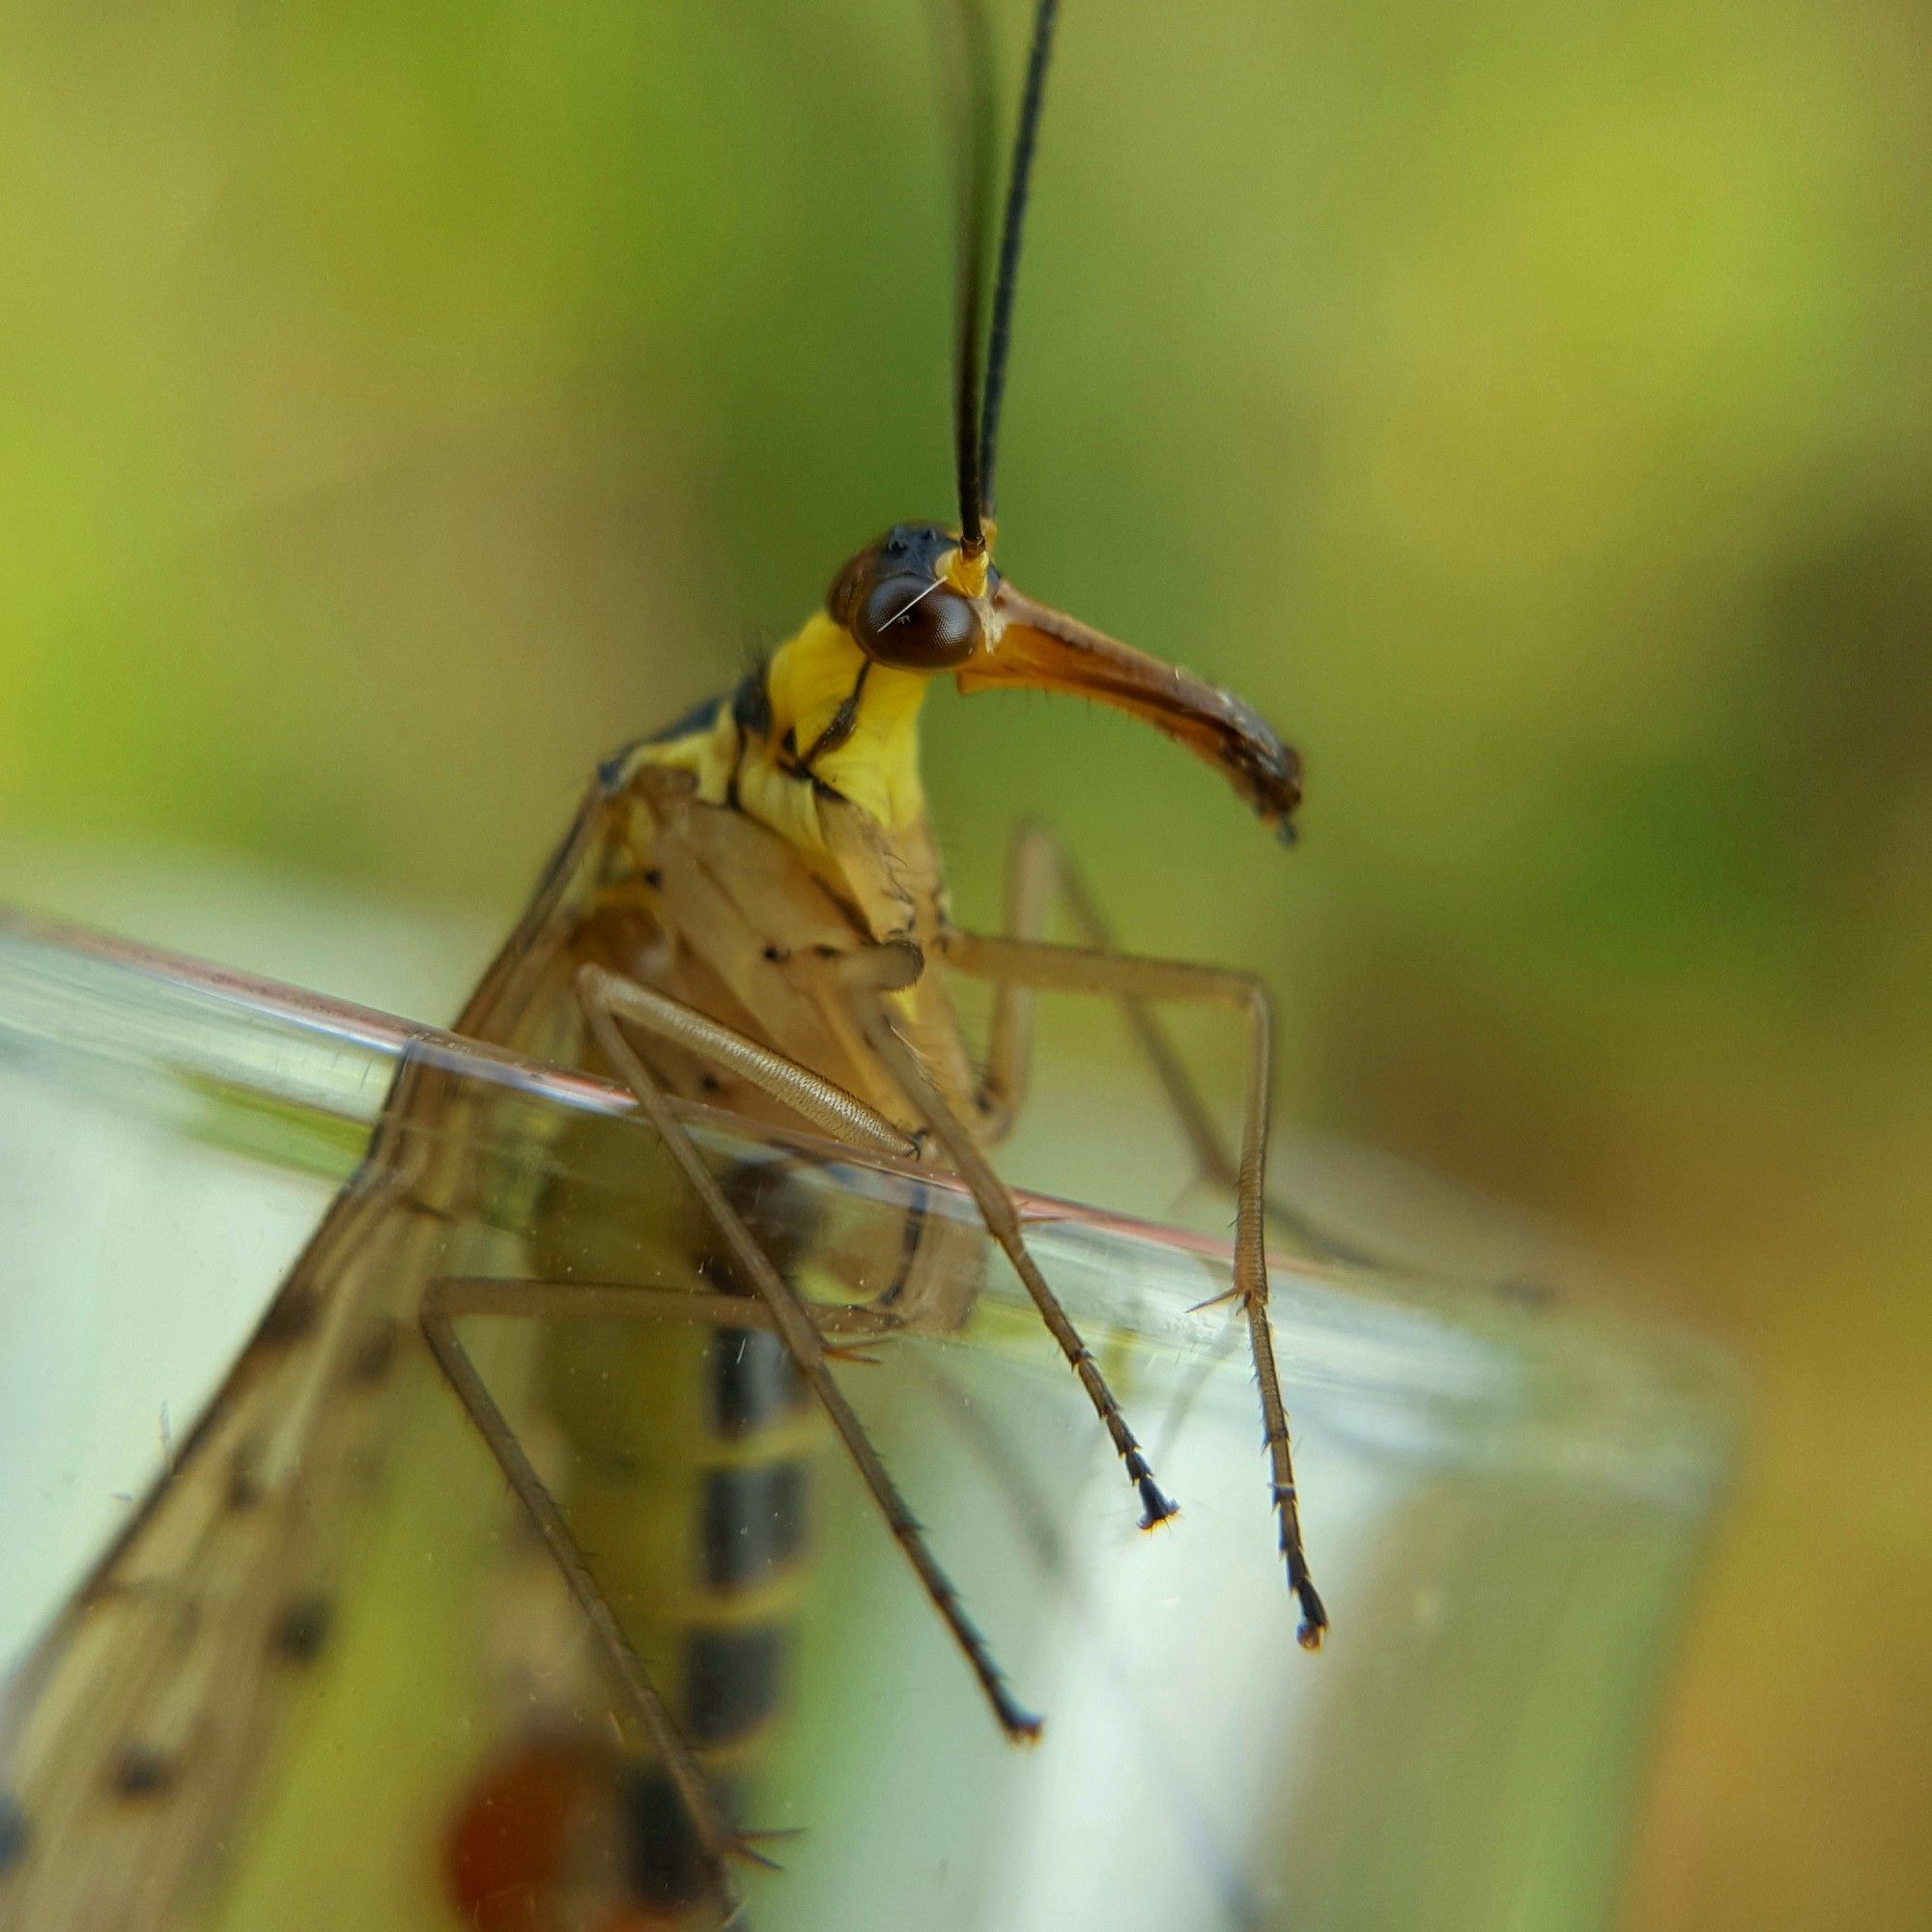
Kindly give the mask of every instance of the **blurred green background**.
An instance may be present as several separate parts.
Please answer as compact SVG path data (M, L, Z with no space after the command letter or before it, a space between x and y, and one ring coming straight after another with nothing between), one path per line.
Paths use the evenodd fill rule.
M1049 702L937 699L929 782L966 917L991 913L1004 828L1024 810L1061 824L1134 946L1258 965L1285 1002L1287 1117L1404 1152L1566 1224L1632 1282L1631 1300L1729 1338L1754 1369L1759 1411L1743 1492L1697 1607L1636 1859L1633 1926L1921 1925L1930 1907L1932 1463L1926 1452L1932 1222L1932 552L1922 207L1931 118L1916 11L1776 4L1350 6L1069 0L1042 158L1002 469L1003 564L1032 591L1243 691L1309 753L1304 847L1280 856L1204 771L1116 720ZM676 715L804 616L845 554L895 517L947 513L948 203L922 9L902 3L176 5L5 10L0 41L0 872L108 921L139 917L71 881L218 860L370 901L508 920L600 753Z

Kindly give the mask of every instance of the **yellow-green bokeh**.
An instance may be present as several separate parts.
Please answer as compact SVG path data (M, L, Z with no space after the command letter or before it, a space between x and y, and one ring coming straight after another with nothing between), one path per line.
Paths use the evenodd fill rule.
M1572 1225L1660 1306L1736 1340L1762 1396L1747 1487L1699 1611L1638 1865L1641 1922L1703 1928L1909 1923L1932 1884L1921 1807L1932 1766L1932 1482L1924 1450L1932 1020L1932 486L1928 480L1923 21L1889 5L1353 6L1068 0L1024 293L1002 472L1003 563L1031 590L1242 690L1307 750L1312 781L1301 852L1268 847L1208 775L1110 719L1039 701L937 702L930 783L966 913L990 910L1003 827L1022 810L1061 823L1135 947L1232 958L1267 971L1289 1009L1282 1106L1298 1120L1402 1150ZM204 851L371 895L508 918L598 753L680 712L805 613L844 554L893 518L946 512L947 198L922 7L909 1L240 8L189 0L163 8L10 8L0 24L0 831L8 850Z

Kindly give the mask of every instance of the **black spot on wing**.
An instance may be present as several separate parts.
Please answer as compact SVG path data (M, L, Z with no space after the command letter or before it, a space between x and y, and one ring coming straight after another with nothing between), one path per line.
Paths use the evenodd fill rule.
M236 1514L244 1514L260 1506L266 1494L260 1477L249 1457L238 1452L231 1462L225 1498L226 1509Z
M165 1751L148 1746L134 1745L124 1748L114 1763L110 1776L110 1788L116 1797L135 1803L156 1799L165 1794L175 1782L178 1767L176 1759Z
M286 1349L308 1337L315 1329L319 1315L319 1297L312 1287L298 1284L280 1294L261 1321L255 1339L256 1346L272 1350Z
M346 1365L345 1379L353 1386L367 1388L379 1386L387 1378L396 1357L398 1345L398 1326L393 1320L384 1319L366 1330L354 1349Z
M293 1664L303 1665L313 1662L327 1646L332 1628L330 1605L321 1597L307 1597L289 1603L277 1620L271 1634L272 1649L279 1659Z
M715 1467L705 1480L700 1547L705 1583L716 1590L737 1590L758 1586L801 1553L806 1540L807 1476L801 1464L788 1460L758 1465Z

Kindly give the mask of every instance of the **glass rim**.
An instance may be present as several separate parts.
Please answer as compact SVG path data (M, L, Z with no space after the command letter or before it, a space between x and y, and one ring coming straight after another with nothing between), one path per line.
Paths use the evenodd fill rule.
M1484 1285L1407 1259L1378 1264L1314 1259L1269 1249L1283 1366L1364 1401L1359 1426L1406 1403L1486 1412L1521 1454L1525 1435L1543 1444L1537 1460L1577 1475L1594 1456L1602 1477L1707 1498L1730 1468L1745 1385L1730 1357L1693 1331L1565 1293L1539 1298L1514 1292L1503 1275ZM239 1090L362 1125L378 1120L404 1055L542 1104L619 1118L640 1112L628 1089L438 1027L18 907L0 904L0 1061L9 1029L69 1052L112 1052L77 1030L90 1009L104 1026L118 1010L111 975L189 1002L233 1056L222 1066ZM1215 1236L1024 1188L1011 1189L1031 1239L1083 1242L1102 1269L1109 1254L1229 1270L1233 1244ZM952 1175L679 1098L674 1112L705 1140L727 1149L794 1149L818 1167L938 1193L950 1213L976 1219L968 1190ZM279 1092L227 1031L266 1026L285 1038L348 1045L378 1074L346 1098L298 1069ZM31 994L37 978L45 988L39 1028L11 996ZM162 1058L146 1035L125 1058L153 1065ZM1177 1294L1167 1324L1173 1341L1189 1307ZM1193 1308L1224 1298L1212 1288Z
M440 1068L577 1110L622 1117L642 1111L625 1087L434 1025L17 906L0 903L0 942L124 971L301 1033L343 1041L394 1062L410 1051ZM672 1113L694 1126L728 1139L771 1140L824 1160L916 1179L925 1187L970 1202L970 1193L957 1177L887 1152L853 1148L804 1128L747 1122L729 1110L680 1096L669 1096ZM1009 1183L1023 1222L1074 1223L1207 1261L1233 1263L1233 1242L1140 1216ZM1300 1273L1348 1273L1346 1264L1277 1253L1270 1248L1269 1264Z

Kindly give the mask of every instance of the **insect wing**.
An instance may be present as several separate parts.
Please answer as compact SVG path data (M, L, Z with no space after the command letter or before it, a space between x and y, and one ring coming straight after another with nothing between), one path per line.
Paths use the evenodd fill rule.
M0 1875L0 1922L36 1932L113 1925L160 1928L186 1922L286 1708L289 1689L326 1645L339 1564L381 1435L398 1333L396 1256L386 1252L384 1204L365 1194L348 1198L312 1243L181 1453L112 1549L9 1684L0 1722L0 1772L6 1783L11 1856Z

